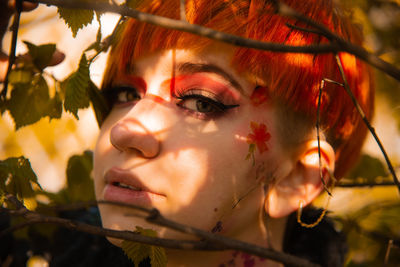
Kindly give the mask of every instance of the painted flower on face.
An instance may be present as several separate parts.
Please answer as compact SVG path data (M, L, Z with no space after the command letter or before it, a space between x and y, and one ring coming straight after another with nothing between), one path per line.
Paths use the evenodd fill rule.
M268 92L267 87L265 87L257 86L254 90L250 98L251 102L254 106L258 106L262 104L268 100Z
M267 129L266 125L262 123L260 124L257 123L252 121L251 123L250 121L250 127L253 133L248 134L247 138L247 142L249 145L249 151L247 156L246 159L249 159L252 155L254 160L254 153L256 149L257 148L260 154L265 153L263 152L268 151L267 140L268 142L271 136Z

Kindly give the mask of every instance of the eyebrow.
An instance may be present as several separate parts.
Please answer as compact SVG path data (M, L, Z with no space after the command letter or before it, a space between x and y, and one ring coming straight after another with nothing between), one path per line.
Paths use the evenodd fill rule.
M208 73L214 73L220 76L224 79L233 87L241 93L244 94L244 91L240 84L228 73L220 67L216 65L212 64L194 63L189 62L185 62L177 65L177 69L179 73L186 74L190 74L203 72Z

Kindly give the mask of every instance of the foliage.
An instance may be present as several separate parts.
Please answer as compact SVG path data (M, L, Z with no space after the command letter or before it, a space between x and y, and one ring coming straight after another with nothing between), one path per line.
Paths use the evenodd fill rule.
M138 267L140 262L141 262L147 258L151 259L150 260L151 266L158 267L162 267L166 266L167 262L167 258L164 249L160 247L134 242L124 240L122 244L122 248L128 257L134 262L136 267ZM145 236L156 237L158 233L153 230L149 229L144 229L137 226L135 232Z
M58 8L58 12L60 16L65 22L71 30L74 38L75 37L76 37L78 31L84 27L91 23L94 17L94 11L90 10L80 10L64 8Z
M384 164L378 159L366 154L365 154L360 157L360 158L358 162L355 167L351 170L347 176L348 179L356 180L358 177L366 181L363 182L368 183L368 182L372 183L379 177L384 177L388 175L388 174L385 169Z
M29 198L34 196L33 183L40 187L38 183L36 174L34 172L31 167L29 160L24 157L20 157L18 158L9 158L3 161L0 161L0 192L3 197L5 193L9 193L14 195L20 198L20 199Z
M78 70L69 77L62 85L62 86L65 91L65 99L64 106L65 110L71 112L78 120L79 118L77 112L79 108L85 108L89 106L89 100L88 91L90 78L89 73L89 66L85 54L83 54L80 61Z

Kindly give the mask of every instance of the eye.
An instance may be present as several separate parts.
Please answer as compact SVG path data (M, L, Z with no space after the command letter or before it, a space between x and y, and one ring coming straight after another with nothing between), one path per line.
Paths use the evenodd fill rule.
M137 91L127 90L123 90L125 91L120 91L117 95L117 100L119 103L123 103L132 101L139 100L140 98L139 93L138 95Z
M181 101L178 104L180 107L197 112L204 113L220 112L224 110L225 109L219 105L222 103L218 103L213 100L200 95L192 95L190 96L180 97Z
M137 89L132 87L126 86L119 86L117 87L113 87L105 91L105 95L111 105L114 105L127 103L137 101L141 99L141 97Z
M185 92L177 92L178 95L174 97L180 100L177 104L180 107L190 112L200 118L204 119L216 117L221 115L229 109L234 108L240 105L226 105L221 102L223 101L218 100L216 96L209 92L203 90L193 89Z

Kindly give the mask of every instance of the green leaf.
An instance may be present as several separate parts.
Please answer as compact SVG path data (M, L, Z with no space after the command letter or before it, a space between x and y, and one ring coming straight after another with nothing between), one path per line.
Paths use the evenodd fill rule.
M15 195L21 199L34 196L34 192L32 187L32 183L36 184L40 187L38 183L36 175L32 169L29 160L22 156L17 158L13 157L0 162L0 188L5 192Z
M52 119L57 119L61 118L62 112L62 101L58 92L57 91L54 97L55 98L50 99L49 103L48 104L48 110L47 110L50 121Z
M90 100L92 103L96 118L96 119L99 126L100 128L104 120L108 114L110 110L106 100L101 92L93 82L90 82L89 90L89 94Z
M135 267L139 266L140 262L141 262L148 257L149 251L149 245L124 240L122 243L122 248L124 252L132 262L134 262Z
M164 248L146 244L124 240L122 243L122 248L127 256L134 262L135 266L139 266L140 262L141 262L147 258L150 258L151 266L156 267L163 267L167 265L167 259L166 254ZM137 226L135 232L145 236L156 237L157 233L154 230L141 228L142 227Z
M41 74L36 74L33 79L32 83L27 83L23 84L21 83L15 84L13 89L11 92L11 97L7 104L7 108L13 118L15 123L16 129L18 129L23 126L35 123L43 117L47 116L49 96L49 89L47 83Z
M60 16L65 22L71 30L74 38L76 37L78 31L84 27L91 23L94 17L94 11L92 10L70 9L66 8L62 8L58 7L58 12Z
M361 156L361 157L357 164L350 172L346 177L352 179L361 178L365 179L370 182L374 182L374 180L378 177L386 176L387 172L383 163L378 159L365 154Z
M32 61L36 68L37 68L41 71L46 67L48 66L52 59L53 54L56 50L56 45L54 44L45 44L37 46L29 42L25 41L24 42L28 48Z
M33 71L28 69L15 69L11 71L9 75L9 82L12 84L24 83L28 83L32 81L33 75Z
M81 155L74 155L69 159L66 172L67 176L67 193L71 201L75 202L82 201L88 201L95 200L94 191L93 181L91 177L91 173L93 168L93 156L91 151L86 151Z
M83 54L80 61L78 70L69 77L65 83L62 83L62 86L65 86L64 91L65 89L65 97L64 106L65 110L71 112L78 120L79 118L77 112L79 108L85 108L89 106L89 101L88 90L90 82L89 67L85 54Z

